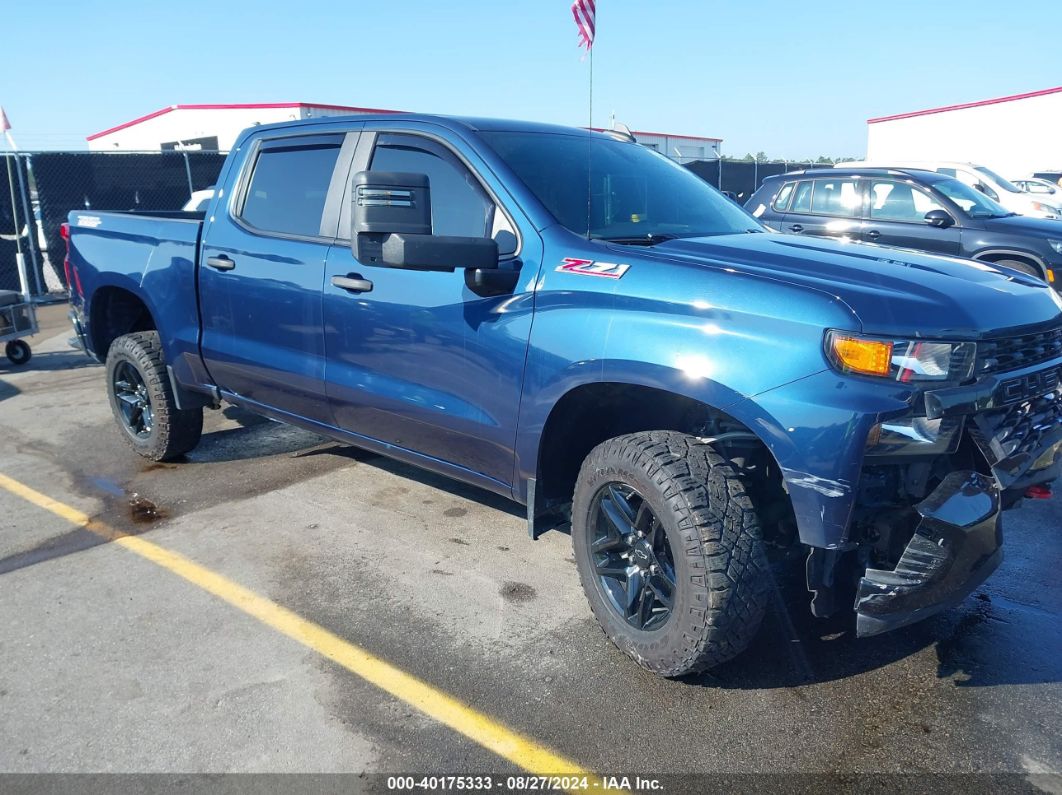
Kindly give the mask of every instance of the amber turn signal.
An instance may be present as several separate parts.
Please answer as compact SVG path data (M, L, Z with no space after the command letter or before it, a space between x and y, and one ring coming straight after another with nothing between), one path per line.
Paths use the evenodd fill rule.
M891 342L863 339L834 333L831 338L832 352L838 364L847 370L856 373L879 376L887 376L890 372L893 346Z

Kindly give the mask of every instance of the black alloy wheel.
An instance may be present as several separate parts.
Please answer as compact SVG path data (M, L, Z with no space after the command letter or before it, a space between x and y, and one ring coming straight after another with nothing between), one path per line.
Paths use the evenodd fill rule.
M590 557L599 588L609 604L631 627L643 631L652 631L662 628L671 616L676 588L675 562L666 532L647 501L631 486L616 481L602 486L595 495L591 511L592 527L588 536Z
M147 387L138 370L129 361L122 361L115 367L113 375L113 392L118 401L119 411L126 431L136 438L145 439L151 435L153 424L153 413Z

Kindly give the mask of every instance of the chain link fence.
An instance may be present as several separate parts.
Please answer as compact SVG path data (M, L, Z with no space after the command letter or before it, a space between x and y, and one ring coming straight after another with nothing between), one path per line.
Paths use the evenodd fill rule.
M793 171L814 168L829 168L829 164L816 163L809 161L757 161L720 159L696 161L686 164L687 168L720 190L732 193L739 204L743 205L766 177Z
M60 235L60 227L72 210L181 210L193 192L214 186L225 157L223 152L31 152L5 155L2 173L8 184L0 195L0 289L22 290L17 265L17 254L21 252L25 263L29 293L35 296L66 293L64 266L65 245Z
M226 154L217 152L31 152L5 155L0 174L9 183L0 193L0 289L22 290L16 257L20 250L24 259L29 292L35 296L66 293L63 263L65 248L58 229L72 210L181 210L193 192L214 186ZM760 162L722 159L690 162L685 166L717 188L732 193L742 205L767 176L819 166L811 162L781 161Z

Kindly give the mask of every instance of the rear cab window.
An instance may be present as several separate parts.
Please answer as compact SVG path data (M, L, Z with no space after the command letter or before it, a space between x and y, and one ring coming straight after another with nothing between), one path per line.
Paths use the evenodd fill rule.
M343 136L334 134L263 141L259 148L236 215L243 224L259 231L289 236L316 238L322 236L322 219L330 187L339 157Z

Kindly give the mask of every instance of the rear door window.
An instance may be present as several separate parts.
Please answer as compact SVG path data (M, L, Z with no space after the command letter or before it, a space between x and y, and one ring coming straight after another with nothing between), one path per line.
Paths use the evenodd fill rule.
M795 189L790 211L796 213L811 213L811 204L813 184L811 181L803 181L798 183Z
M857 217L861 211L861 196L858 182L852 179L815 179L812 203L812 210L814 214L848 217Z
M259 150L238 216L243 222L258 230L295 236L320 237L323 211L342 143L342 135L301 137L298 143L286 143L282 140L265 142Z

